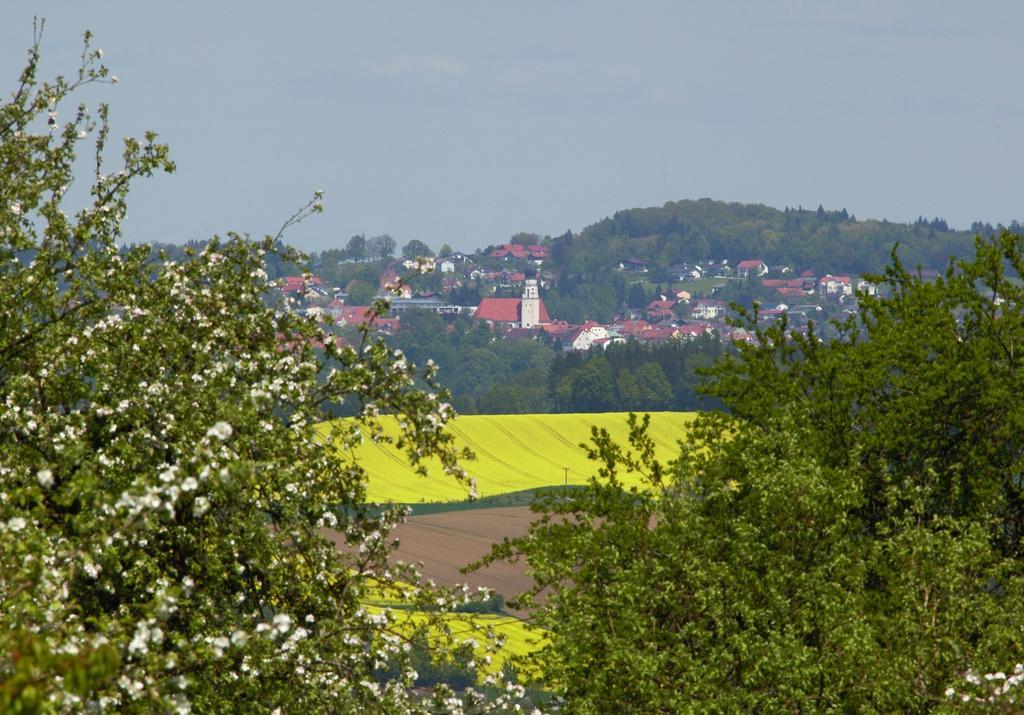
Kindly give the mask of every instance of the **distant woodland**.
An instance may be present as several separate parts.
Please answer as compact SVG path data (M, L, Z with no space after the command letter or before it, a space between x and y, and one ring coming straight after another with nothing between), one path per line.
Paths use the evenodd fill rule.
M1002 227L976 221L968 231L952 230L942 218L927 219L923 217L910 224L857 219L845 210L790 208L780 210L758 204L741 204L702 199L670 202L661 207L626 209L585 228L579 235L566 234L552 239L552 265L569 272L593 275L606 269L610 262L629 257L650 261L654 268L664 268L682 262L724 257L734 263L747 258L759 258L771 265L787 265L793 268L856 274L878 271L887 264L892 248L898 244L900 257L907 265L943 269L952 255L965 256L973 252L973 236L997 233ZM1020 227L1010 225L1011 232Z
M643 345L633 342L610 346L605 350L563 353L559 346L530 340L494 340L489 330L462 318L452 323L448 332L440 315L413 310L404 314L402 329L388 340L419 365L432 358L439 365L438 380L452 392L452 404L462 414L479 414L620 411L631 410L697 410L719 405L717 401L700 395L698 369L709 367L717 356L731 348L711 336L688 342L674 341L658 345Z

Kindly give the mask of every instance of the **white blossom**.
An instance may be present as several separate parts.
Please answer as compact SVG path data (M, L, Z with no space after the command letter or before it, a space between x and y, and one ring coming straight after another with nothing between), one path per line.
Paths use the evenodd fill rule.
M229 647L230 643L229 639L223 636L219 636L211 639L211 644L215 657L219 658L223 656L223 651Z
M52 471L48 469L42 469L37 472L36 477L39 484L44 488L50 488L54 483L54 479Z
M231 425L223 421L219 421L212 426L206 433L206 437L213 437L222 441L225 441L231 437L233 433L233 429Z

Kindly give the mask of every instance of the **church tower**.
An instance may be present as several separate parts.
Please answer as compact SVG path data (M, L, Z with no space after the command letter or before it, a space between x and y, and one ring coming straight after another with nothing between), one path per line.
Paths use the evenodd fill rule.
M540 301L538 292L537 281L531 278L526 280L521 302L520 307L520 326L523 328L530 328L536 326L540 321Z

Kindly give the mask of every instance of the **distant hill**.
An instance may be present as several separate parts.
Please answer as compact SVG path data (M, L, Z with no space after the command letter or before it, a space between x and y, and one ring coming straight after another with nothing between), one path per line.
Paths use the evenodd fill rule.
M991 226L976 224L971 231L951 230L943 219L920 219L912 224L873 220L859 221L845 210L777 209L758 204L741 204L702 199L670 202L660 207L625 209L574 234L567 234L553 240L551 254L554 267L583 275L607 271L609 266L630 258L649 262L652 268L662 269L685 262L725 258L733 265L743 259L763 259L769 266L786 265L795 269L851 273L878 272L888 263L892 247L899 243L899 256L907 264L941 271L947 264L950 256L972 254L975 231L993 230Z

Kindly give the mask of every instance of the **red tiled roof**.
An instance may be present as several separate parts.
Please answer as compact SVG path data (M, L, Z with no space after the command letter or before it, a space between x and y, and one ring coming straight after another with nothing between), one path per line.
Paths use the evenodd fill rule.
M504 333L505 337L512 339L521 339L532 338L543 332L541 326L536 326L531 328L510 328Z
M672 327L666 327L664 328L653 328L642 334L641 338L650 341L665 341L677 335L679 329Z
M757 342L755 337L750 333L744 330L736 330L724 337L726 337L734 342L744 342L749 344L753 344Z
M519 244L504 244L492 250L490 256L495 257L504 257L511 255L516 258L526 258L529 252L527 248Z
M379 330L386 332L393 332L399 328L400 328L400 318L397 317L393 318L378 318L374 320L373 325Z
M521 322L520 312L521 298L483 298L473 316L478 319L499 322ZM539 308L539 318L542 323L551 322L545 304L541 300Z
M340 309L337 320L343 321L347 324L362 324L368 322L372 310L370 306L345 306Z
M322 280L316 276L312 276L307 282L305 278L301 276L286 276L281 279L282 283L280 287L281 291L286 293L303 291L308 286L316 285L321 287L324 285Z
M620 332L628 335L641 333L651 327L647 321L641 320L628 320L618 324Z
M575 329L571 327L564 327L560 326L551 330L545 329L545 333L551 338L565 341L571 335L575 335Z
M792 288L801 288L805 281L799 277L794 279L762 279L762 285L765 287L781 288L785 287Z
M749 259L741 261L737 264L737 269L751 269L756 268L762 265L763 261L760 259Z

